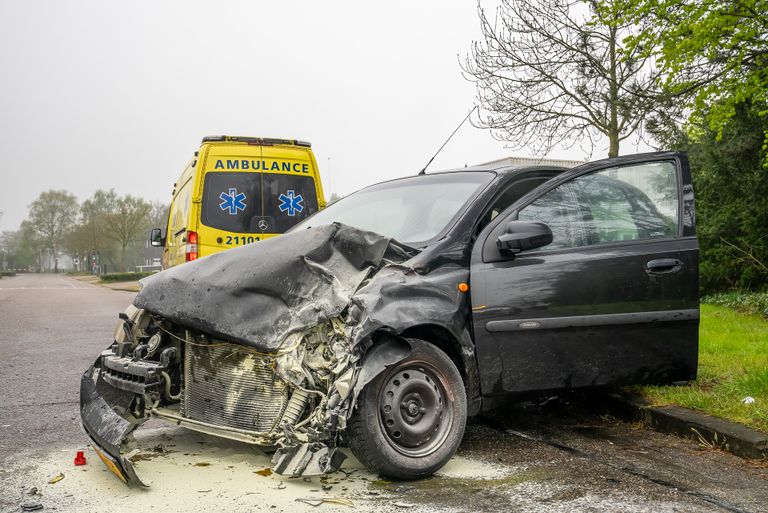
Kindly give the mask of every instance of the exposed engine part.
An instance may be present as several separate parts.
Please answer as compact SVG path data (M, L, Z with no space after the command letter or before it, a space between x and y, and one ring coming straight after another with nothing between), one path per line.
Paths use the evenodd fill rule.
M288 402L289 389L272 371L273 358L261 355L241 345L217 342L204 344L188 340L184 365L185 385L182 416L208 423L261 433L268 433L276 429Z
M309 400L309 394L307 391L297 388L294 391L287 405L280 423L282 425L294 426L299 420Z
M147 356L153 356L158 349L162 341L162 335L158 332L151 337L147 343Z
M169 347L162 351L159 359L161 364L166 368L170 368L174 366L179 363L179 351L174 347Z
M164 398L169 401L179 401L182 397L181 391L175 395L171 394L172 379L168 373L164 371L161 371L161 374L165 382L164 393Z
M160 363L143 360L134 360L130 357L119 357L110 349L101 354L101 377L112 386L119 389L139 394L143 394L159 386L162 380L160 373L164 368Z

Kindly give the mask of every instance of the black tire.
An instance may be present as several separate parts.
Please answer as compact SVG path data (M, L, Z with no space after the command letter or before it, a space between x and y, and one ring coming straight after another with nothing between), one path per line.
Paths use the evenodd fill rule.
M459 372L449 357L435 346L419 339L407 339L414 349L407 359L381 373L363 389L358 398L357 406L349 420L346 433L350 448L356 457L371 471L392 479L409 480L430 476L446 464L456 451L462 439L466 424L467 408L465 388Z

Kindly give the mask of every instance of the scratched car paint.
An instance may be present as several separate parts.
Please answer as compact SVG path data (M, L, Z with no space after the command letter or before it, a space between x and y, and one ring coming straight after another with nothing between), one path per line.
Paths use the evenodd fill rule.
M359 460L381 475L408 480L431 475L450 459L462 438L466 418L525 392L636 382L668 382L695 378L698 322L697 247L690 174L684 154L660 153L610 159L567 170L546 167L465 169L386 182L358 191L304 221L284 236L237 248L147 277L133 305L122 315L113 341L81 380L81 417L86 433L126 483L141 483L130 459L138 452L131 432L152 417L210 434L275 448L273 470L289 475L328 473L338 469L345 455L337 447L345 439Z

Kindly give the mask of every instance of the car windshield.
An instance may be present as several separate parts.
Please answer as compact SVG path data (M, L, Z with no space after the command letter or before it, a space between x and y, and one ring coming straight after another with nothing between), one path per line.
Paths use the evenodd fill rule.
M494 174L487 172L456 172L431 175L419 176L382 183L368 187L341 199L294 227L295 230L338 222L390 237L404 243L424 242L432 239L438 235L477 191L492 180Z

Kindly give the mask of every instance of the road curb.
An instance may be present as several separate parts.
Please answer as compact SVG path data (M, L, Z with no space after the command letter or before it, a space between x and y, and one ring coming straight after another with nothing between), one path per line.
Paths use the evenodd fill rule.
M697 441L702 444L723 449L743 458L754 459L768 459L768 435L740 424L677 406L653 406L638 394L620 393L605 394L605 406L614 416L640 422L657 431L676 435Z

